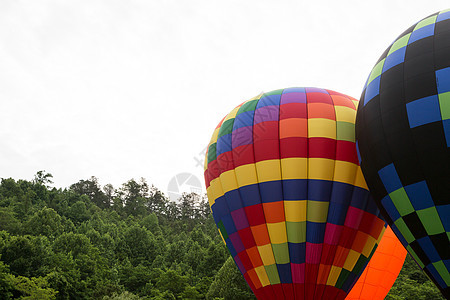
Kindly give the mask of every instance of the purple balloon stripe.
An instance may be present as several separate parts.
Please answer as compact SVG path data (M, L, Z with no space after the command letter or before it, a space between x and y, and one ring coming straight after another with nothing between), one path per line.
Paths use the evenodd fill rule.
M293 92L293 93L282 94L281 98L280 105L290 103L306 103L306 93L297 92Z
M256 109L255 111L254 120L254 124L257 124L266 121L278 121L279 117L279 106L277 105L268 105L270 106L266 106Z
M234 258L236 264L239 270L243 275L246 271L241 260L240 260L239 256L236 255Z
M325 90L320 88L310 87L306 87L308 88L305 88L307 93L311 93L316 92L328 94L329 93Z
M252 144L253 142L253 126L245 126L247 127L242 127L237 129L232 132L232 147L233 149L240 146L245 145Z
M244 208L240 208L240 209L231 212L231 214L232 218L235 224L236 229L239 230L249 227L249 225L247 221L247 217L245 213Z
M229 238L236 252L239 253L246 249L245 248L238 233L239 232L236 232L230 235L229 234Z

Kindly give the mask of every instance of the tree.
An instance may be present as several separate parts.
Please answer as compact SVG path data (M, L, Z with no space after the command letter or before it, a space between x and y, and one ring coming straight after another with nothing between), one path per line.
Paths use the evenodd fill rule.
M21 228L21 223L16 217L16 215L10 207L0 207L0 227L3 231L4 230L13 234L17 234L20 232Z
M151 264L151 263L159 252L159 246L156 240L153 236L153 234L144 228L137 225L134 225L126 230L122 239L118 246L119 247L118 251L125 257L128 257L131 263L135 266L139 264Z
M58 292L48 286L48 283L45 278L39 277L28 278L23 276L13 277L13 282L15 293L21 295L20 299L27 300L48 300L55 299Z
M213 277L229 257L229 253L226 247L222 241L220 241L216 243L212 241L209 246L205 252L205 255L203 259L199 264L198 268L199 272L203 276Z
M14 283L13 282L13 275L9 274L9 269L8 267L4 262L0 260L0 298L3 299L8 299L12 298L13 294L12 293Z
M180 298L183 299L204 299L204 295L203 295L198 291L196 287L193 287L189 285L187 285L182 293L180 294Z
M54 209L45 207L35 213L25 224L24 231L29 234L36 235L43 235L48 237L53 238L57 236L62 233L64 229L62 223L62 218Z
M48 185L53 184L52 177L53 179L53 175L49 173L46 173L45 169L40 171L38 171L35 175L33 181L34 184L42 185L48 188L51 187Z
M214 281L211 286L206 296L207 299L222 298L226 300L241 299L256 299L235 264L232 258L229 257L217 274Z
M185 290L188 285L187 281L188 281L187 277L180 274L180 270L169 269L160 276L156 284L156 288L161 291L170 291L178 300L181 296L181 295Z
M112 184L107 184L103 187L103 191L106 197L108 205L108 207L113 204L113 200L115 196L115 190Z
M140 178L142 179L138 182L133 179L130 180L124 184L122 186L118 193L122 200L125 206L125 210L127 213L135 216L140 215L144 215L146 211L145 203L147 202L146 199L149 195L149 187L147 183L144 178Z
M44 267L49 261L51 254L49 246L49 242L46 237L38 237L27 235L22 236L11 236L0 250L2 259L5 263L9 265L9 268L12 274L30 277L34 276L37 277L41 275L45 272Z
M136 300L143 299L137 295L134 295L134 294L127 291L125 291L119 294L115 292L110 296L105 296L101 299L104 300Z
M193 193L183 193L180 199L179 200L179 204L178 204L180 211L180 215L181 219L185 221L191 219L195 218L197 214L197 204L199 201L199 197L197 194Z
M180 211L178 207L176 202L172 201L169 201L166 206L164 215L169 221L173 221L177 219L179 216L180 215Z
M45 277L51 288L58 291L57 299L85 299L89 298L88 295L87 286L85 281L81 280L80 272L75 268L75 264L72 259L68 256L63 254L56 254L55 257L55 263L59 263L59 266L49 273Z
M151 232L156 235L162 234L161 233L161 229L159 225L159 221L158 218L155 213L150 213L150 214L142 218L141 224Z
M167 205L168 204L168 200L161 191L156 188L156 187L152 185L149 192L149 196L146 205L150 212L156 213L156 214L160 215L164 213Z
M111 203L110 197L103 192L101 187L96 177L92 176L91 178L86 180L82 180L70 186L71 190L80 195L87 195L92 202L96 205L101 208L106 208L110 207Z
M120 284L126 287L127 290L135 294L141 294L147 283L151 281L153 273L148 267L141 264L134 266L127 260L123 264L119 269L119 276Z
M200 199L198 206L199 206L198 212L199 214L199 218L206 219L211 215L211 211L208 200L205 194Z
M90 219L89 211L86 208L86 204L82 201L78 201L71 206L70 207L67 212L67 217L69 217L74 223L78 225Z
M93 246L87 236L83 234L69 232L61 234L53 243L54 257L54 267L52 277L49 281L52 286L57 286L59 291L63 290L64 295L68 294L72 296L74 292L85 298L91 298L97 293L103 293L100 291L109 291L113 292L118 290L117 285L113 281L115 277L114 272L109 268L105 258L100 255L99 249Z
M80 255L92 255L95 250L86 235L70 232L68 233L64 233L57 237L53 244L53 250L56 252L70 253L75 259Z

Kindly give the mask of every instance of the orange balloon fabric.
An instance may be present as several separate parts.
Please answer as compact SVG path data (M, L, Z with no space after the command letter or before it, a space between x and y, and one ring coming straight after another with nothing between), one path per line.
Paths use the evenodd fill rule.
M395 281L402 268L407 252L388 225L381 240L381 241L364 271L346 298L346 300L381 300L385 298Z

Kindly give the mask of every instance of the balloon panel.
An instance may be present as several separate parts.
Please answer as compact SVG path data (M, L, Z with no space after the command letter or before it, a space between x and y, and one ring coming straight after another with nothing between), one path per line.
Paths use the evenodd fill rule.
M450 297L450 245L449 241L450 231L450 97L450 10L431 15L409 28L396 39L380 58L371 72L363 91L357 116L356 133L362 168L369 187L390 226L408 251L448 298Z
M289 88L260 95L238 106L219 123L208 147L205 165L205 179L209 201L215 221L224 240L239 269L259 299L292 299L300 295L306 299L332 298L343 299L362 271L375 247L385 224L379 215L379 211L369 194L358 163L355 143L354 128L357 100L336 92L314 88Z
M371 259L356 283L346 298L346 300L383 300L386 296L396 280L402 268L407 252L397 238L389 226L388 226L385 231L379 244Z

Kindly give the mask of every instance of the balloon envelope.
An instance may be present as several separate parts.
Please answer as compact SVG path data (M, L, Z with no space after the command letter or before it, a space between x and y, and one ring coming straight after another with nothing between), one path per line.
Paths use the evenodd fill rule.
M450 242L450 99L450 11L442 11L426 18L412 26L399 36L384 52L370 74L362 94L357 116L356 135L361 161L361 167L370 190L392 229L409 253L441 290L446 297L450 299Z
M315 88L288 88L263 94L245 102L231 111L217 126L208 147L205 163L205 179L209 201L215 222L236 264L258 299L344 299L362 271L374 250L385 224L374 202L370 197L358 163L355 143L354 128L357 100L333 91Z
M385 231L377 248L364 271L346 298L346 300L383 300L386 296L396 280L402 268L407 252L397 238L389 226L388 226Z

